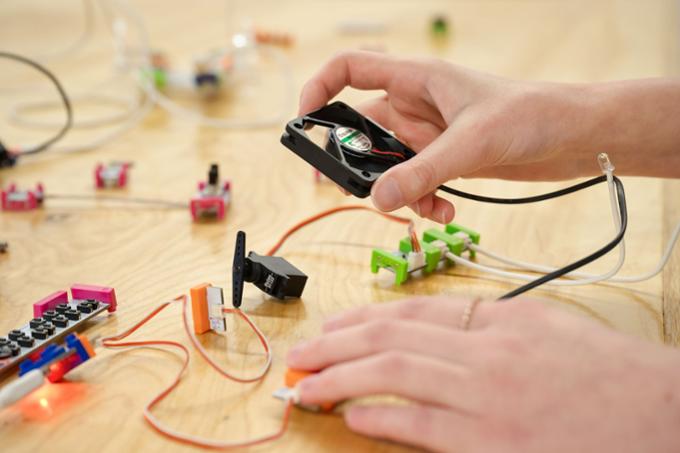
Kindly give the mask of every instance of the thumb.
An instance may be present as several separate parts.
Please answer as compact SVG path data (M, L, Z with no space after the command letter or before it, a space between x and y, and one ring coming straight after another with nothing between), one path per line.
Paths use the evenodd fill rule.
M372 188L372 198L376 207L383 211L391 211L412 203L433 192L443 183L476 170L480 167L482 156L473 149L472 145L467 146L468 141L464 139L463 135L450 127L414 157L391 168L378 178Z

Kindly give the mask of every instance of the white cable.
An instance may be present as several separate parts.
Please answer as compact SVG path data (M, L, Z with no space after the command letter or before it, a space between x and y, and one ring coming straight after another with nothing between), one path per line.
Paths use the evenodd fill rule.
M101 104L109 104L115 108L115 112L97 117L74 121L73 128L94 128L111 125L123 121L133 114L140 107L140 103L138 99L126 99L101 93L87 93L76 96L71 96L71 101L75 108L77 103L81 102ZM63 108L61 101L28 101L17 103L11 106L7 114L8 120L19 126L30 128L55 128L63 124L63 120L59 121L34 119L26 115L32 112L43 110L59 108Z
M145 84L143 87L149 96L161 107L173 114L201 124L203 126L222 129L249 128L258 128L274 126L282 124L286 119L286 115L292 103L293 81L292 72L285 56L279 49L257 46L259 52L267 53L274 58L281 69L285 86L284 90L285 94L283 103L280 113L267 118L245 120L241 119L221 118L208 117L199 113L183 107L178 104L157 89L154 84Z
M80 121L74 124L75 128L97 127L111 125L119 123L116 127L84 143L78 143L70 145L59 145L50 147L51 151L66 153L75 153L93 150L102 146L116 139L138 125L154 106L154 102L149 96L139 95L136 100L128 99L124 101L94 91L76 97L76 99L96 99L113 104L125 104L128 108L124 113L112 114L89 120ZM56 125L48 121L31 120L21 116L21 112L42 108L50 108L53 104L49 102L41 103L23 103L14 105L8 113L9 119L25 127L53 127ZM83 0L88 8L87 12L90 22L92 13L92 0ZM111 79L119 77L115 75ZM102 84L108 84L108 80ZM147 82L141 81L142 85ZM103 3L99 6L105 7Z
M6 385L0 389L0 409L10 406L24 397L44 384L45 378L42 369L34 369Z
M449 252L444 255L452 261L463 266L472 268L479 271L484 272L504 278L526 281L534 281L536 276L507 271L493 267L479 264ZM566 280L556 279L544 283L544 285L565 286L580 286L607 280L608 273L590 279L576 280Z
M580 274L585 278L581 279L556 279L545 283L546 285L563 286L577 286L589 284L611 279L621 268L625 260L625 244L623 240L619 243L619 258L616 264L612 269L605 273L597 275L589 274ZM537 278L531 275L503 270L495 267L482 265L456 255L450 252L446 252L446 257L458 264L505 278L527 281L532 281ZM531 267L517 265L521 262L510 262L513 261L486 251L471 242L468 237L466 241L466 246L472 250L479 252L496 259L507 264L529 270L548 273L557 269L545 266L531 265ZM605 169L609 192L610 204L612 211L612 216L616 231L620 230L620 215L617 208L617 202L613 177L613 167ZM566 275L571 276L580 276L575 272Z
M258 128L279 125L286 120L286 116L294 101L294 83L291 65L283 52L274 48L263 46L256 46L258 51L273 58L280 68L282 79L285 85L283 91L285 95L280 113L267 118L244 120L245 119L218 118L208 117L179 105L157 89L153 83L141 83L141 87L154 102L172 114L194 121L203 126L224 129L247 128ZM151 48L149 34L142 17L128 2L115 1L119 6L118 11L135 25L140 35L143 66L136 69L148 74L151 69ZM125 49L124 45L117 48Z
M148 96L143 96L143 100L139 105L138 109L129 116L127 120L121 123L113 129L93 139L88 142L69 145L58 145L50 148L51 151L62 153L76 153L88 151L98 148L121 136L134 127L139 124L152 108L154 104ZM25 156L24 158L33 156Z
M67 57L79 50L91 39L94 29L94 10L92 0L82 0L83 6L84 21L83 30L79 36L71 43L63 49L48 54L38 55L33 58L44 63Z
M663 255L655 268L645 274L634 276L624 276L611 278L610 281L626 283L630 283L644 281L650 279L662 271L664 267L670 258L675 245L677 243L680 236L680 221L676 226L671 238L668 242Z
M144 96L144 100L140 105L137 111L124 122L114 129L86 143L70 145L64 145L56 146L52 149L57 152L68 153L74 153L88 151L100 147L121 136L139 124L150 111L153 106L153 102L148 96Z
M664 267L667 263L680 236L680 221L676 226L667 244L663 254L656 266L651 270L645 274L629 276L614 276L608 279L608 281L620 283L632 283L644 281L652 278L662 271ZM469 244L470 249L480 254L495 260L514 267L531 271L548 273L558 269L554 267L539 265L509 258L491 252L475 244ZM593 274L578 272L573 272L566 275L582 278L588 278L593 276Z

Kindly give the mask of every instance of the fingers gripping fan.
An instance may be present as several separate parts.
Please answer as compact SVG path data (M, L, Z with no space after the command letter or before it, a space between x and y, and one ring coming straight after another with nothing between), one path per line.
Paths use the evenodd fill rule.
M365 117L347 105L341 102L335 102L305 116L297 118L289 122L281 139L281 143L305 160L333 181L354 195L363 198L367 197L375 180L389 168L413 157L415 153L378 124ZM315 126L328 128L328 134L324 149L313 142L306 131Z

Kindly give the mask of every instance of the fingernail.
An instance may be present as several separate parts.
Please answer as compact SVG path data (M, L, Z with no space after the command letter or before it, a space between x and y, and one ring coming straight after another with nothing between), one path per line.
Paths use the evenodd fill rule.
M373 196L374 203L378 209L385 210L392 210L401 207L403 203L403 197L399 186L396 180L390 176L383 176L383 178L376 184Z
M296 387L301 398L305 393L313 391L317 385L318 380L318 376L313 375L308 377L307 377L299 382Z
M445 209L439 209L436 216L438 222L441 223L445 223L446 221L446 214Z
M309 402L310 399L309 394L311 392L313 396L314 389L316 385L317 377L315 376L310 376L300 381L295 385L293 399L294 397L294 403L298 404L305 401Z

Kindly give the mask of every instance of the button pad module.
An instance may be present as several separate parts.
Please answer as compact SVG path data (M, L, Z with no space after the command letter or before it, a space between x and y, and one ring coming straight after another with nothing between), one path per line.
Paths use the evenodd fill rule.
M74 299L68 300L65 291L56 293L34 304L34 318L22 327L7 332L6 336L0 336L0 375L4 374L35 352L40 350L45 346L59 339L66 334L79 328L88 321L104 311L114 312L116 307L115 291L111 288L82 285L74 285L71 289Z

